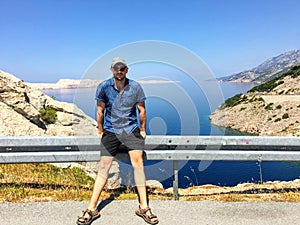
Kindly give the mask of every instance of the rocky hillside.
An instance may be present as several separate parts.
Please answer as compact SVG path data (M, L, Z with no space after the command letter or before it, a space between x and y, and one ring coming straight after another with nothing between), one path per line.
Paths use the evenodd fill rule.
M97 135L96 128L96 121L84 114L76 105L57 101L42 93L42 92L27 85L21 80L10 74L0 71L0 83L1 87L0 94L0 107L1 111L0 124L0 136L41 136L45 135L50 136L95 135Z
M240 82L254 82L261 83L270 80L279 76L294 66L299 65L300 63L300 50L297 50L293 51L289 51L275 57L269 59L264 62L258 66L249 70L244 71L236 74L231 75L227 77L220 78L221 81Z
M210 117L212 124L223 127L228 127L243 132L265 136L300 136L300 66L296 66L279 77L262 84L253 88L245 94L239 94L225 101Z

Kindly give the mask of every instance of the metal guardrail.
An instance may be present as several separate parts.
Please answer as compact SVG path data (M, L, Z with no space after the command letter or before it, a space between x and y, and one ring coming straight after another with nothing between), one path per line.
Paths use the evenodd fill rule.
M250 136L147 136L145 150L145 160L173 160L174 181L173 186L175 200L178 199L178 160L210 160L243 161L300 161L300 137L272 137ZM98 161L100 157L99 145L100 141L97 137L85 136L57 137L42 136L36 137L23 136L21 137L0 137L0 163L46 163L51 162L55 163L62 162L87 162ZM124 154L119 154L116 158L120 160L129 160L128 156L124 150Z

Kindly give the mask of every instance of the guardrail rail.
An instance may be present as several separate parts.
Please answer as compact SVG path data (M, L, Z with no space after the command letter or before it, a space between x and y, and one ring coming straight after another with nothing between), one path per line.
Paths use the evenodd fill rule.
M183 160L210 160L233 161L300 161L300 137L240 136L154 136L149 135L146 140L144 160L173 160L173 165L174 183L173 181L174 198L178 200L178 161ZM97 137L91 136L73 136L65 137L41 136L37 137L27 136L22 136L14 137L11 136L7 137L0 137L0 164L31 163L44 163L75 162L89 162L98 161L100 157L100 153L99 149L100 141ZM129 160L128 156L125 152L117 155L117 160Z

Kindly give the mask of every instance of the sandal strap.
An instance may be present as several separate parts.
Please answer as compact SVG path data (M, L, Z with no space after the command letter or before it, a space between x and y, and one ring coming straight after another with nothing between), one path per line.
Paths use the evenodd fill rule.
M153 214L147 215L146 213L146 215L150 220L156 218L157 218L157 216Z
M157 219L157 216L152 213L150 208L148 207L147 207L144 209L143 209L139 206L140 207L136 210L136 214L144 219L144 221L150 224L156 224L158 223L158 219L157 221L153 221L153 219ZM146 213L149 211L149 214Z
M147 207L144 209L143 209L139 207L140 211L140 213L145 215L146 216L151 219L156 218L158 217L152 213L151 208ZM147 211L150 211L150 214L149 215L145 213L149 212Z
M86 211L82 211L83 213L84 214L80 217L78 217L79 222L81 220L83 222L88 222L92 221L94 217L98 212L96 211L92 211L88 209L84 210ZM88 215L88 217L85 217L86 212Z
M89 221L92 217L91 212L90 214L90 210L86 209L85 211L82 211L83 215L79 217L78 216L78 220L82 221L86 222L84 221ZM86 212L88 215L88 217L85 217Z
M148 211L150 210L151 213L151 209L148 207L147 207L144 209L142 209L139 205L140 213L144 214Z

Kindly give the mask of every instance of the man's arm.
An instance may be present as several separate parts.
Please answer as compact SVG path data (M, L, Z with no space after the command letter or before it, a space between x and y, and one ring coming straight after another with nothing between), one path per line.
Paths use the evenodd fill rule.
M142 132L140 132L144 139L145 137L146 139L146 113L145 102L140 102L137 104L138 112L139 110L140 124L140 131Z
M97 114L96 116L98 128L98 132L99 138L102 138L103 132L104 115L105 103L98 101L97 102Z

